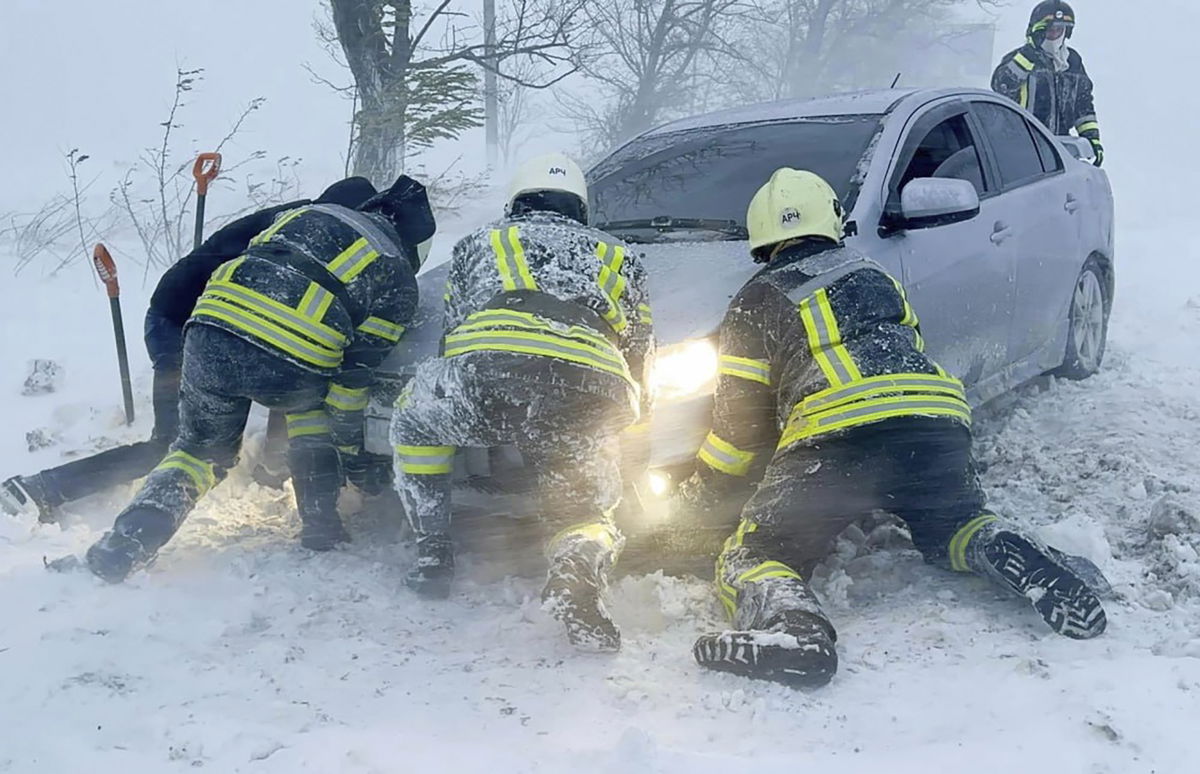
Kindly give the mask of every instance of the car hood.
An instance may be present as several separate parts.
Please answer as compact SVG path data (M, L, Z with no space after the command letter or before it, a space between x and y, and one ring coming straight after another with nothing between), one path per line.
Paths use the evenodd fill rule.
M637 244L632 247L642 258L647 274L657 343L661 346L710 335L716 331L733 296L760 267L750 259L747 241L721 241L717 242L681 242L665 244ZM442 331L442 298L449 268L448 263L433 268L419 276L420 299L416 315L404 337L380 368L382 372L396 374L408 373L422 360L437 355Z

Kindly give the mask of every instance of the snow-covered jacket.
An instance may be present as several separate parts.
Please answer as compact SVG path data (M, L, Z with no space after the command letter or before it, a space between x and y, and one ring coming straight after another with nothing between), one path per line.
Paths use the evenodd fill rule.
M827 242L787 247L734 296L720 329L719 371L711 431L699 453L698 476L730 480L748 475L758 455L803 444L809 446L825 436L897 416L925 416L969 425L971 413L961 384L925 354L917 317L898 282L878 264L847 247L829 247Z
M1003 58L993 74L992 89L998 93L1008 97L1030 111L1056 135L1066 135L1074 128L1080 137L1096 141L1100 138L1093 97L1093 84L1077 51L1069 49L1068 70L1056 72L1051 56L1030 42L1009 53Z
M513 376L535 382L548 378L629 405L647 420L652 400L647 377L654 349L652 322L645 272L638 255L622 241L554 213L535 212L491 224L462 239L454 248L445 296L443 355L487 360L493 365L502 361Z

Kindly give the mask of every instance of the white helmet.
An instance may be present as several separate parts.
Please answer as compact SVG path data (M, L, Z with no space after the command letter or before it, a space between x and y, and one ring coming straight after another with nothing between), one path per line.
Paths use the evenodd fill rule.
M513 179L505 209L505 216L511 216L523 210L542 209L558 212L586 224L588 193L586 180L580 167L569 157L561 153L549 153L526 161L518 169ZM542 203L544 207L532 206L514 207L518 199L533 194L556 194L560 196L547 196Z
M752 254L759 258L763 248L783 242L806 237L820 237L836 242L842 242L844 228L842 205L836 194L826 181L812 172L784 167L777 170L753 197L747 212L747 227Z

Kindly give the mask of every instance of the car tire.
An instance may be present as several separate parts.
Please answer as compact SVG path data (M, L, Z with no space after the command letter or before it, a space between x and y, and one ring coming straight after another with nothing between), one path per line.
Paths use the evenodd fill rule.
M1081 380L1092 376L1100 369L1106 349L1109 317L1111 306L1108 287L1101 264L1094 258L1088 258L1075 284L1069 308L1067 349L1063 363L1053 374L1057 376L1073 380Z

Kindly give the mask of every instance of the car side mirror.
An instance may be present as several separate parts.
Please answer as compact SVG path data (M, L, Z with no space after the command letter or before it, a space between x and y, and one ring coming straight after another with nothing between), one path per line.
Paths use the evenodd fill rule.
M923 229L966 221L976 217L980 211L979 195L973 183L963 180L948 178L916 178L909 182L901 192L902 227L906 229Z

